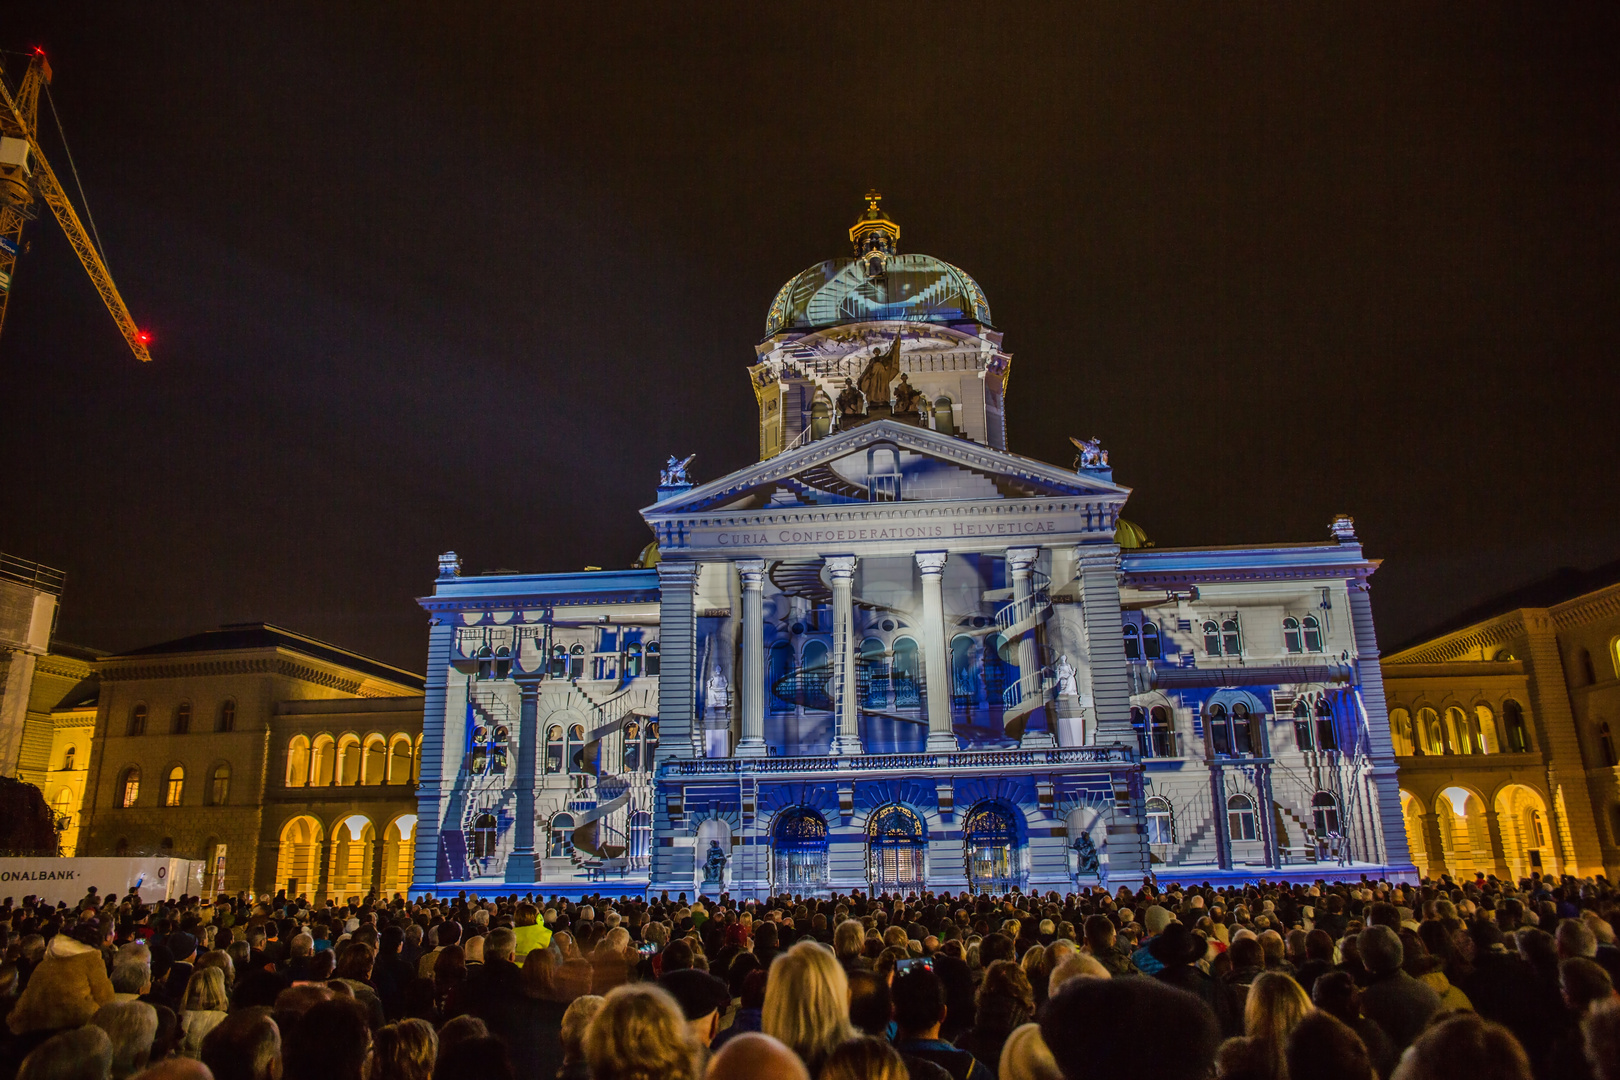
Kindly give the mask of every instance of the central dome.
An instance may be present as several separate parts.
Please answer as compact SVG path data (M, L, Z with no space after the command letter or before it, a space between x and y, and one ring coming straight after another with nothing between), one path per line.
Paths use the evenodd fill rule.
M792 329L812 330L847 323L887 320L941 323L972 322L993 326L988 304L978 283L961 268L927 255L892 255L883 260L882 273L869 274L872 260L850 258L832 259L809 267L783 285L768 311L765 336Z
M900 227L877 205L882 196L874 190L866 195L868 207L849 232L856 257L829 260L810 267L787 282L779 291L768 313L765 332L767 338L785 330L814 330L842 324L877 321L900 321L946 323L972 322L993 326L988 305L978 283L960 268L931 256L899 254Z

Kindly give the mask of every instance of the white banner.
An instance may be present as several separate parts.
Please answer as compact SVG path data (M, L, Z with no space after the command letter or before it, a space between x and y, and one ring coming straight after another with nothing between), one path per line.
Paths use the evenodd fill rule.
M62 901L74 907L94 886L102 897L122 898L134 887L143 901L148 903L201 893L204 864L200 861L158 857L134 858L43 858L0 858L0 898L9 898L17 905L29 894L52 905Z

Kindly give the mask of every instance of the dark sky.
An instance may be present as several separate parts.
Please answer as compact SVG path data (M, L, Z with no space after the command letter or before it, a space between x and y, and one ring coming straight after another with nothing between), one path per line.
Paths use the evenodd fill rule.
M23 0L0 25L0 48L46 47L55 67L54 93L122 294L154 336L152 365L136 365L53 221L33 225L0 346L0 549L67 569L61 637L104 649L135 647L224 622L266 619L420 670L435 556L454 547L474 570L625 566L649 538L639 518L664 454L696 452L699 480L749 464L758 445L745 369L777 286L810 263L847 253L846 231L872 184L903 228L902 249L945 257L978 277L1014 358L1008 420L1014 450L1067 465L1069 435L1100 435L1132 497L1127 512L1162 546L1322 539L1334 512L1353 512L1369 552L1386 560L1373 593L1383 641L1397 642L1463 606L1563 564L1589 565L1620 555L1616 354L1620 187L1620 8L1611 5L1113 4L740 4L205 4Z

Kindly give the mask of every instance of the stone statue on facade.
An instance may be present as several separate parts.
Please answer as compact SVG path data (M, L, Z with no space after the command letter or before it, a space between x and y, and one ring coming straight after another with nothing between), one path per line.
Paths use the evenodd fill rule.
M1078 876L1097 876L1100 871L1100 857L1088 833L1083 831L1073 844L1076 853L1077 871Z
M1100 440L1095 437L1089 440L1078 439L1071 436L1070 441L1079 450L1074 466L1077 471L1108 468L1108 453L1101 448Z
M868 402L887 402L890 398L890 385L899 371L900 338L897 334L888 350L875 352L858 379L858 387Z
M844 388L840 393L835 403L839 417L850 417L862 415L865 411L865 400L849 378L845 378L844 383Z
M688 468L697 455L693 454L683 460L671 455L660 473L660 486L667 487L688 485L692 483L689 475Z
M706 682L705 700L709 710L713 712L729 708L729 687L726 679L716 666Z
M1078 690L1075 670L1063 654L1054 669L1054 676L1056 683L1057 691L1060 696L1078 697Z
M704 884L723 884L727 862L727 857L717 840L711 840L704 865Z
M910 384L907 375L901 374L899 383L893 390L894 414L898 416L919 413L919 403L923 397L922 393Z

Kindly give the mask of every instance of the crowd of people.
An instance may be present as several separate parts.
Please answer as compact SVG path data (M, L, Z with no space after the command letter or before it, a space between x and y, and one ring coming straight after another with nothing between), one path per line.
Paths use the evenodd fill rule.
M1136 1075L1147 1080L1620 1080L1619 893L1603 879L1535 878L1519 881L1251 883L1057 893L778 896L762 901L693 897L370 897L312 905L306 898L192 897L157 904L91 892L78 905L0 904L0 1080L940 1080L1069 1080Z

